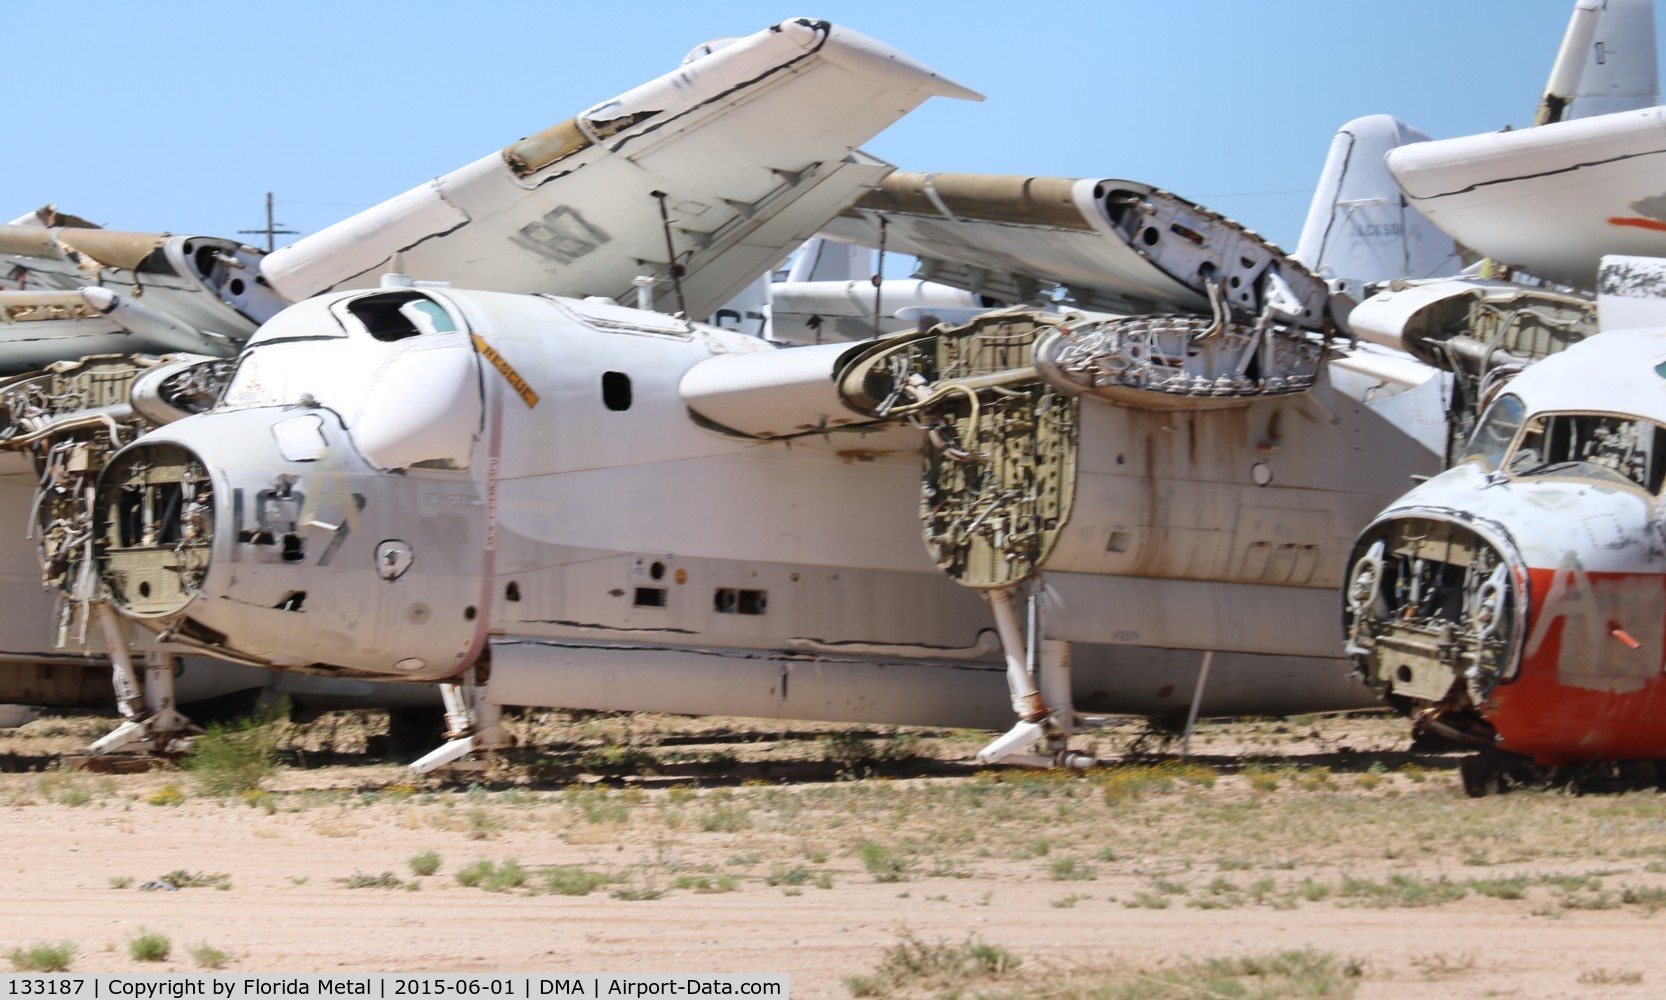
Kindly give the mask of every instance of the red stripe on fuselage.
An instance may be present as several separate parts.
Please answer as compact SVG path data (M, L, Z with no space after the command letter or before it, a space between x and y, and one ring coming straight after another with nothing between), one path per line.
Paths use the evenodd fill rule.
M1666 575L1658 573L1606 573L1564 569L1530 569L1528 582L1532 603L1519 671L1514 681L1498 685L1480 710L1500 734L1500 748L1528 755L1543 764L1568 764L1582 761L1666 758L1666 679L1661 675L1666 649ZM1637 641L1635 648L1616 635L1616 630Z
M1645 229L1659 231L1666 231L1666 221L1639 217L1611 217L1607 220L1610 225Z

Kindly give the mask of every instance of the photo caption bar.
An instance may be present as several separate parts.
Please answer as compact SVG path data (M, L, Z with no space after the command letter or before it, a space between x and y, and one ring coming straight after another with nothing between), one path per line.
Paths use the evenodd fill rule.
M511 998L518 1000L551 1000L574 997L594 998L717 997L756 997L771 1000L789 1000L787 974L756 975L695 973L655 974L583 973L524 973L489 975L422 973L396 974L242 974L179 972L163 974L124 974L26 973L0 974L0 1000L19 998L74 998L78 1000L251 1000L291 996L360 997L388 1000L407 998Z

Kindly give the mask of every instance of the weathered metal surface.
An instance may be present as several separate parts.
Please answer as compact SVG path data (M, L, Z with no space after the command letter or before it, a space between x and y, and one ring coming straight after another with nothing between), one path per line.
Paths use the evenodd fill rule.
M57 364L47 371L0 381L0 417L5 418L0 447L30 453L40 474L33 515L44 584L59 590L55 639L60 648L80 646L86 633L88 603L98 597L90 548L93 531L90 502L93 485L111 455L164 416L170 419L206 409L218 396L231 363L222 360L166 362L126 356L104 356ZM135 386L156 375L143 395L142 407L134 405Z
M1593 760L1657 759L1666 753L1666 545L1658 513L1666 466L1666 331L1610 330L1554 354L1518 375L1486 412L1457 466L1409 492L1368 527L1355 549L1344 609L1352 656L1369 681L1393 695L1425 725L1462 733L1551 765Z
M1274 297L1286 300L1296 325L1317 330L1331 320L1328 289L1313 272L1237 222L1162 189L1118 179L1068 179L939 174L902 176L848 209L823 230L834 239L876 247L883 219L888 249L920 257L918 277L1017 303L1035 304L1065 293L1077 308L1118 313L1210 312L1212 284L1220 289L1219 301L1235 312L1256 317ZM954 203L934 195L945 189L958 197Z
M938 568L964 585L980 589L1007 588L1032 577L1046 559L1069 514L1075 486L1076 400L1039 379L1033 364L1036 342L1063 322L1059 317L1032 313L996 313L963 326L885 340L854 353L839 376L840 391L851 405L882 417L906 416L925 430L930 441L919 505L927 548Z
M1473 431L1479 412L1503 381L1523 367L1560 352L1594 334L1598 327L1597 305L1585 296L1488 279L1456 278L1431 281L1396 282L1357 306L1349 317L1352 331L1363 339L1409 353L1428 364L1453 373L1454 380L1447 407L1449 460L1455 460Z
M1326 350L1324 343L1296 331L1266 323L1257 326L1202 317L1160 315L1072 324L1052 330L1036 347L1037 366L1058 384L1133 406L1198 409L1246 404L1249 399L1305 392L1315 384Z
M751 35L584 111L568 121L502 149L267 256L260 274L293 301L330 289L372 286L398 252L408 273L419 278L441 277L463 287L631 300L638 275L665 277L679 268L683 298L691 315L710 315L892 168L856 148L932 95L977 96L882 44L826 22L795 19ZM660 309L678 309L670 281L654 289ZM665 195L669 226L663 228L653 209L655 191Z
M22 291L0 291L0 323L25 323L70 320L86 320L98 318L100 314L88 304L78 292Z
M929 217L941 216L1030 227L1040 226L1085 231L1093 230L1074 202L1075 179L946 173L898 172L891 174L874 189L856 201L852 210L878 213L883 215L908 214Z
M503 148L502 156L513 172L523 177L533 174L592 145L592 140L579 129L576 119L569 119Z
M96 265L133 271L165 243L167 237L163 235L92 229L78 229L9 225L0 225L0 254L67 259L84 258Z
M197 595L209 566L214 532L214 490L206 469L193 453L176 445L159 444L126 450L106 467L94 500L94 531L100 574L112 602L126 614L138 618L161 618L177 613ZM260 498L263 524L267 507L286 508L288 496L279 492L268 498ZM299 512L298 499L294 501L294 514Z

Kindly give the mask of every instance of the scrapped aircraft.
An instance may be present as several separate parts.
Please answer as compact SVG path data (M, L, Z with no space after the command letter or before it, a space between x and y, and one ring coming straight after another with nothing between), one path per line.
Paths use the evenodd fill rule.
M1482 754L1464 762L1465 789L1483 795L1502 774L1523 775L1526 762L1552 766L1666 759L1666 727L1659 721L1666 699L1666 542L1658 514L1666 463L1666 316L1657 307L1644 327L1628 320L1532 365L1499 388L1453 469L1412 490L1375 519L1358 541L1344 601L1351 653L1371 682L1417 718L1418 726L1476 747L1520 756ZM1658 304L1666 260L1612 256L1605 271L1604 325L1630 292Z
M232 365L201 356L230 358L257 327L295 300L327 287L372 286L395 254L429 275L524 292L660 297L659 307L709 314L817 229L858 192L892 168L854 148L933 94L975 97L884 45L824 22L798 19L722 46L675 71L272 254L216 238L109 232L49 209L0 228L0 371L20 373L0 387L7 422L0 434L0 508L14 525L36 524L32 540L6 533L0 563L8 613L0 617L0 646L9 662L0 696L37 704L85 700L84 670L104 638L88 614L97 579L66 574L67 556L88 542L87 495L106 457L144 430L208 405L223 385ZM61 585L59 607L39 592L34 546L41 547L47 581ZM178 353L188 354L162 364L144 356ZM185 687L204 672L193 660ZM680 279L636 282L644 274Z
M1387 161L1409 196L1462 243L1572 287L1472 278L1394 288L1354 310L1355 325L1457 373L1458 399L1480 419L1454 421L1453 468L1414 489L1375 518L1356 544L1343 601L1349 654L1368 681L1416 719L1416 727L1486 750L1464 764L1465 787L1473 795L1546 767L1666 759L1666 731L1658 721L1666 647L1666 544L1657 513L1666 463L1666 344L1661 333L1666 224L1647 224L1650 200L1666 192L1666 146L1641 140L1665 108L1651 107L1556 123L1569 104L1557 98L1581 62L1618 64L1614 100L1655 104L1653 18L1647 3L1579 4L1547 93L1539 128L1396 149ZM1643 84L1614 53L1646 54ZM1650 251L1653 258L1604 255L1634 248Z
M1362 706L1372 699L1347 681L1330 607L1354 525L1437 461L1411 393L1392 394L1405 364L1366 351L1338 358L1339 305L1321 278L1233 222L1157 188L1123 181L942 177L942 187L1048 192L1051 215L1034 223L1022 201L1010 209L1009 231L1061 230L1092 261L1070 277L1073 291L1141 313L1107 320L1018 309L865 341L792 348L597 297L579 299L425 285L391 272L377 289L329 292L292 306L259 328L212 408L163 425L110 457L93 490L89 545L64 550L65 579L96 575L110 607L158 635L164 649L319 675L443 684L454 739L416 764L425 769L506 741L500 709L528 705L1007 728L985 759L1086 764L1067 742L1097 712L1183 715L1196 693L1206 715ZM104 746L142 735L154 719L138 719ZM888 224L917 230L923 221L897 206ZM1017 753L1043 739L1044 755Z
M46 446L43 550L70 614L108 629L128 723L99 749L176 733L169 660L192 655L322 677L442 684L455 737L420 767L503 743L502 707L536 705L1011 728L985 758L1084 764L1067 742L1097 714L1244 714L1356 707L1374 699L1347 679L1331 605L1353 532L1414 474L1437 467L1440 386L1416 363L1345 344L1348 281L1392 277L1426 256L1403 230L1329 224L1399 207L1342 191L1377 167L1347 158L1356 138L1392 145L1410 135L1395 123L1363 121L1333 145L1319 232L1393 247L1388 274L1317 274L1230 220L1159 189L1129 181L901 174L848 149L901 106L964 90L876 44L815 21L793 23L714 50L673 75L251 265L277 297L307 298L264 321L236 361L149 365L101 385L102 359L0 385ZM994 299L1033 306L871 340L791 348L678 317L711 312L854 199L839 226L885 231L967 296L924 303L922 311L976 310ZM764 101L709 108L689 83L803 88L768 109L803 129L781 137L745 117ZM141 412L156 429L115 451L88 399ZM138 622L157 639L141 686L120 623ZM709 142L694 125L758 130L775 144ZM812 123L850 119L849 132L828 140ZM839 99L860 103L862 115L831 113ZM823 176L827 189L788 198Z

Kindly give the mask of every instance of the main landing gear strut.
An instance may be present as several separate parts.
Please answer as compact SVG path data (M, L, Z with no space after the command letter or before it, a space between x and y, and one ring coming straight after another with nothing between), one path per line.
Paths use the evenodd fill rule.
M986 764L1000 762L1030 766L1084 769L1098 765L1097 759L1068 748L1069 737L1077 730L1077 717L1071 702L1069 643L1041 638L1039 629L1040 599L1034 594L1028 600L1028 630L1022 630L1010 588L981 591L993 614L1006 661L1007 679L1017 723L977 754L979 761ZM1021 753L1017 751L1044 740L1045 754Z

